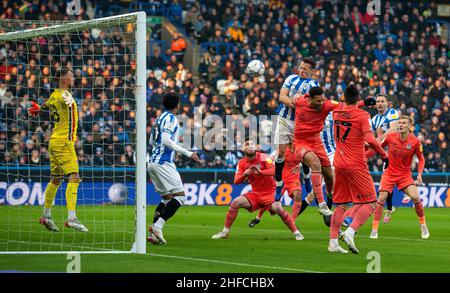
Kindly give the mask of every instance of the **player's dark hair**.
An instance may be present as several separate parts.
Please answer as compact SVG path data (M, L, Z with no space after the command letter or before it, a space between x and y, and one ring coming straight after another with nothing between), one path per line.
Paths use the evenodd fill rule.
M355 85L352 84L347 87L344 93L344 99L347 104L356 104L359 99L359 92Z
M387 102L388 99L386 95L382 94L378 94L378 96L377 94L375 98L377 99L379 97L384 97L386 100Z
M66 76L67 73L71 71L69 68L59 68L56 72L55 76L54 77L55 82L59 85L61 80L64 76Z
M313 69L315 68L315 63L313 59L309 57L302 59L302 61L300 61L310 65L312 70Z
M180 100L180 98L178 94L176 93L170 92L172 93L168 93L164 94L162 103L164 107L165 110L172 110L178 107Z
M324 93L321 87L319 86L315 86L317 87L311 87L308 93L311 98L315 98L313 97L321 95Z

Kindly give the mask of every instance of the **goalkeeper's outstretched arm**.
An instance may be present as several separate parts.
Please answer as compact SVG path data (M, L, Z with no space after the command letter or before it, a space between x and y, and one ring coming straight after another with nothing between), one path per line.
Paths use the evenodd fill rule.
M34 117L38 116L41 111L45 111L49 109L49 108L45 101L44 103L40 105L33 101L31 101L31 106L32 107L28 108L28 113L29 115Z

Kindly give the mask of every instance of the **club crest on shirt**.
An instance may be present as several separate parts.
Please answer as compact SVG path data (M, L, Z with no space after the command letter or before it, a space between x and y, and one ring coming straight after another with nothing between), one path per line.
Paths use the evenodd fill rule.
M302 92L306 92L308 90L309 84L307 83L303 83L301 87L302 91Z
M409 150L412 148L411 144L409 144L405 147Z

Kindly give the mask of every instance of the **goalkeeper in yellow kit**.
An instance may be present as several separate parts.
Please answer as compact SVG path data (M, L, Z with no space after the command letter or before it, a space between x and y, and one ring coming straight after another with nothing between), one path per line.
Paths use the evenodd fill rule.
M45 190L45 194L44 213L40 219L40 223L50 231L59 231L51 216L51 208L58 189L61 184L63 176L66 175L68 179L66 191L66 200L68 212L68 219L65 223L65 226L81 232L88 232L87 228L77 220L75 210L77 198L77 190L80 183L78 163L74 145L77 139L78 117L77 105L70 92L71 88L74 84L74 76L71 70L65 68L57 71L56 76L58 83L58 88L54 90L47 101L40 106L36 103L32 101L32 106L28 110L29 115L34 116L38 116L41 110L49 110L54 122L51 138L49 143L49 147L51 174L51 180Z

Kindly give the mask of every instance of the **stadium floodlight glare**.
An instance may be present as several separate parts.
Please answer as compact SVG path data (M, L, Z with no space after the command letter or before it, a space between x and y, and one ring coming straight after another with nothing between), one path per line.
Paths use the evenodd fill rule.
M5 105L0 129L6 133L6 149L2 151L8 162L0 166L0 187L5 193L0 198L0 254L60 254L76 251L80 253L146 253L146 78L146 12L137 12L91 20L68 22L17 20L0 19L0 55L9 71L5 75L6 92L4 101ZM32 100L41 104L56 87L52 80L59 67L69 67L74 74L75 84L71 91L79 111L78 142L74 145L77 151L81 181L78 190L77 218L89 229L86 233L74 231L63 226L67 216L65 201L65 181L58 190L52 210L52 217L59 228L59 232L49 232L39 224L39 218L42 214L45 186L50 180L50 169L46 155L51 131L49 126L51 119L45 110L36 119L26 114L26 109ZM23 145L31 153L21 154ZM89 142L88 135L95 138L93 142ZM94 160L97 151L98 158Z

